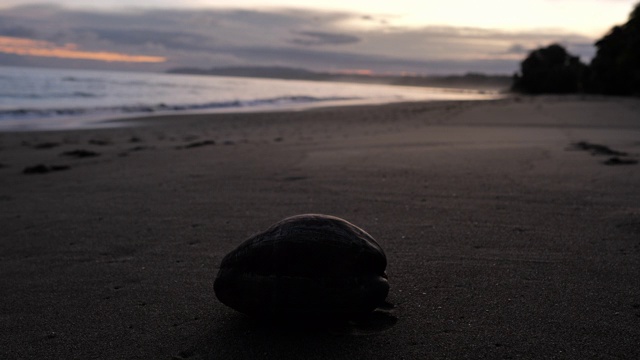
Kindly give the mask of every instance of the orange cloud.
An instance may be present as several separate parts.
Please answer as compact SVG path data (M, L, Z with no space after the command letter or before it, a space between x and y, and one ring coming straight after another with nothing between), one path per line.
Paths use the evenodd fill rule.
M63 46L59 46L47 41L22 38L0 36L0 52L27 56L50 57L72 59L80 59L111 62L133 62L154 63L165 62L166 58L162 57L138 55L130 55L121 53L109 52L81 51L76 44L66 44Z

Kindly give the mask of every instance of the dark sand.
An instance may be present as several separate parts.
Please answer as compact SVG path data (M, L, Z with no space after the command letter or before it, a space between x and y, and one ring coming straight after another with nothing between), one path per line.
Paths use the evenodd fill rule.
M539 97L482 102L418 103L326 109L279 113L176 116L140 120L135 127L85 131L0 133L0 359L463 359L605 359L640 358L640 164L640 109L640 99ZM391 309L386 309L384 319L369 324L320 327L274 326L255 322L217 302L212 285L221 258L248 236L285 217L308 212L330 214L347 219L371 233L387 252ZM627 155L597 154L592 147L576 146L580 141Z

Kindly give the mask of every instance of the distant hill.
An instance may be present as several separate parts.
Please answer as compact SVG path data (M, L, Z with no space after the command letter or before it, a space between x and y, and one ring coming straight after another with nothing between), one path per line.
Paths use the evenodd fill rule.
M484 90L506 90L511 86L512 76L502 75L490 75L475 73L470 73L463 75L431 76L409 76L348 74L321 72L316 72L304 69L284 67L223 67L210 69L190 68L177 68L168 70L167 73L183 74L262 78L286 79L291 80L328 81L383 84L405 86L421 86L451 88L462 88Z

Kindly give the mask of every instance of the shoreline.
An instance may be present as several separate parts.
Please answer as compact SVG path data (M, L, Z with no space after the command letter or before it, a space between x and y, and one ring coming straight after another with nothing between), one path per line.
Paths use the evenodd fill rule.
M387 108L400 107L419 107L424 111L429 108L437 109L443 106L453 106L460 104L484 103L489 104L508 104L514 102L609 102L635 103L638 98L587 94L553 95L540 95L534 96L511 93L504 93L499 97L494 99L478 100L410 100L396 101L362 100L327 102L291 105L285 108L268 106L243 109L228 109L157 113L143 114L136 114L117 116L92 117L88 120L77 118L70 118L76 123L70 127L62 127L48 128L44 126L40 128L8 129L0 129L0 134L22 133L91 131L114 130L121 127L136 127L142 124L151 124L156 121L171 123L177 121L196 119L212 118L241 115L246 114L260 116L271 114L283 114L301 112L328 111L339 111L339 109L365 109L379 107L385 112ZM41 119L44 123L50 119ZM9 120L18 123L20 120Z
M366 105L370 106L396 103L413 102L472 101L489 101L510 96L504 92L472 89L458 89L417 87L386 85L390 88L411 89L411 91L400 92L396 95L387 94L383 97L357 98L317 98L305 95L267 99L239 100L216 103L196 103L167 105L160 103L149 105L115 105L111 107L93 107L71 106L67 108L31 108L6 109L0 112L0 132L25 131L51 131L77 129L96 129L105 126L112 119L127 119L152 116L184 116L200 114L251 113L299 111L327 107L360 106ZM454 93L457 98L450 98ZM61 115L68 113L77 115ZM13 114L13 118L7 116Z
M408 102L373 106L323 107L302 111L159 116L125 120L137 126L102 129L0 133L0 287L4 289L0 326L0 354L4 358L307 359L400 358L634 358L639 357L640 275L640 163L622 163L640 159L640 99L572 96L516 97L484 102ZM215 297L212 284L222 257L251 235L288 216L305 213L321 213L342 217L372 234L388 256L389 306L366 324L292 326L258 323L224 306Z

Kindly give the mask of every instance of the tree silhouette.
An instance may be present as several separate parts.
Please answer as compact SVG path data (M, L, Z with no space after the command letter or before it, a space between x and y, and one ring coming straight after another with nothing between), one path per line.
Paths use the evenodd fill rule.
M586 65L581 62L579 58L568 53L565 48L557 44L553 44L549 46L532 51L526 59L521 64L521 73L514 75L513 91L533 94L550 93L574 93L582 90L582 80L587 69Z
M581 63L578 58L568 53L562 46L555 44L535 50L521 63L521 72L514 75L513 90L521 92L534 94L545 93L564 93L585 92L615 95L627 95L640 94L640 3L638 3L630 14L628 22L622 25L615 26L601 39L595 43L597 50L596 55L588 67Z
M592 92L616 95L640 94L640 2L634 8L627 23L620 26L616 26L603 38L596 42L597 52L590 66L590 74L588 84L588 90Z

